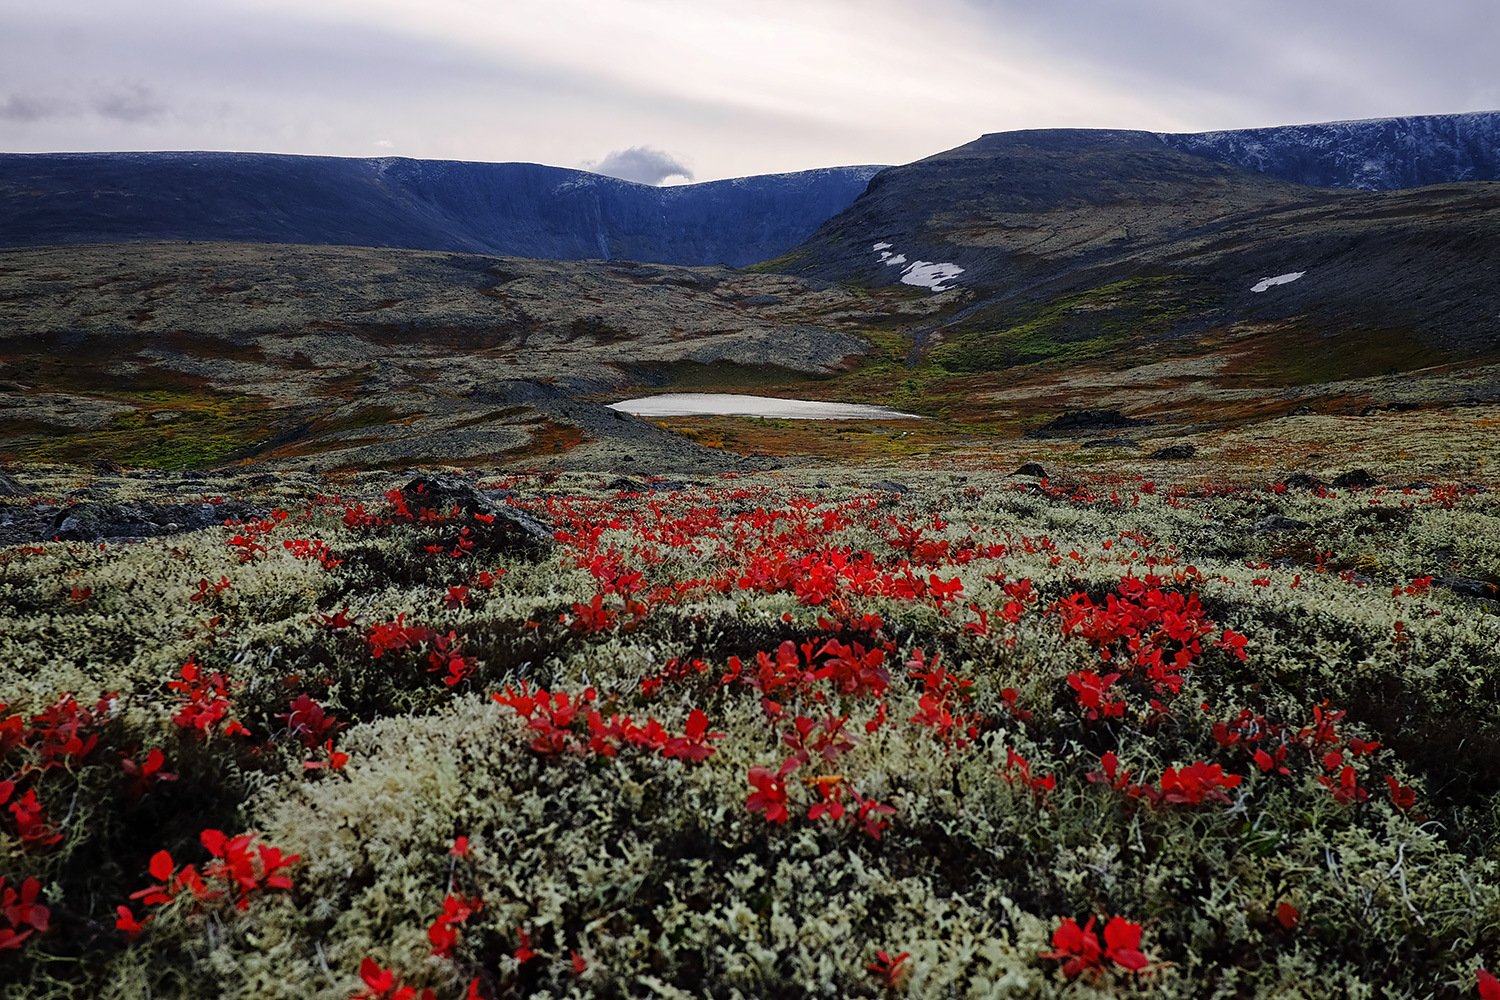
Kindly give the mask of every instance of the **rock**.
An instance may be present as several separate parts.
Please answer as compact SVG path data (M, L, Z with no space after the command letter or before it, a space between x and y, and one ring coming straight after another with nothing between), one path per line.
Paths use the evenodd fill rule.
M1102 409L1098 410L1073 410L1064 412L1045 425L1027 432L1027 436L1036 437L1047 437L1079 431L1114 429L1137 426L1145 422L1127 417L1118 410Z
M1492 600L1500 600L1500 584L1477 578L1454 576L1443 576L1433 579L1435 584L1462 596Z
M657 479L643 482L624 477L619 477L602 487L605 489L625 493L671 492L696 488L702 484L679 480Z
M1014 476L1023 476L1034 477L1040 479L1045 479L1049 478L1047 471L1039 463L1033 462L1026 462L1011 474Z
M1165 459L1169 460L1190 459L1196 455L1196 448L1194 444L1182 443L1161 448L1150 453L1149 458L1154 459Z
M0 497L21 497L29 495L31 491L27 489L10 475L0 472Z
M1252 530L1261 533L1269 533L1283 531L1294 531L1307 529L1311 526L1306 522L1274 514L1261 519L1254 524Z
M1306 473L1295 473L1286 477L1281 482L1290 489L1306 490L1310 492L1315 491L1328 485L1325 481Z
M1083 442L1079 447L1085 449L1114 448L1128 448L1133 449L1139 447L1138 443L1133 440L1127 438L1115 437L1117 438L1096 439Z
M43 538L73 541L95 541L117 539L158 537L220 525L227 519L246 520L263 516L265 512L233 500L222 504L198 503L164 503L120 501L76 503L58 510L43 531Z
M457 476L443 474L429 475L423 474L414 478L398 490L408 509L415 515L423 508L446 517L456 506L461 514L471 516L476 513L490 513L492 505L471 483Z
M1335 477L1332 481L1332 487L1345 489L1366 489L1378 485L1378 480L1364 468L1350 470Z
M400 489L400 493L409 510L415 515L424 508L445 516L456 510L468 519L479 513L493 519L487 523L477 522L471 528L488 545L502 551L527 550L534 553L551 549L556 545L553 529L528 515L509 507L498 504L461 477L443 474L417 476Z
M870 484L871 489L884 491L899 494L905 494L909 492L909 488L902 484L888 480L882 480Z

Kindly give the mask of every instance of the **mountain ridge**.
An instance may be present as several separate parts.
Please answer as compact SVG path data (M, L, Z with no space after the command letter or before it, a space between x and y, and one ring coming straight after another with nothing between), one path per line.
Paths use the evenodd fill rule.
M0 247L157 240L245 241L305 245L351 245L494 254L545 259L623 259L685 264L746 264L786 251L855 199L879 166L836 167L658 188L582 171L538 164L185 151L165 153L0 154Z

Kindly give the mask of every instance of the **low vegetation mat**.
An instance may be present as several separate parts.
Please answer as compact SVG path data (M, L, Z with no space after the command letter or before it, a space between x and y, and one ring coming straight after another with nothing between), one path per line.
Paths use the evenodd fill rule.
M988 473L874 473L818 469L667 483L557 473L323 484L322 494L276 480L248 493L200 477L194 504L240 503L222 525L139 540L29 541L0 552L0 996L444 1000L522 996L1500 997L1500 849L1500 511L1480 486L1263 483L1172 485L1122 477L1059 481ZM56 497L0 499L10 510Z

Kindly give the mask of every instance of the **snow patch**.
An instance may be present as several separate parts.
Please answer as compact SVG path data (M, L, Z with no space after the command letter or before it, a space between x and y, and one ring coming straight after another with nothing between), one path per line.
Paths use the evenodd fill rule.
M1263 293L1273 286L1290 283L1303 277L1307 272L1303 271L1298 271L1265 278L1253 285L1250 290L1254 293Z
M905 254L891 252L893 243L882 241L873 244L872 249L878 253L880 262L888 266L904 265L900 282L910 285L929 288L932 292L943 292L952 287L949 282L964 272L964 268L952 262L932 262L917 260L909 263Z
M906 267L900 281L906 284L928 288L935 292L947 291L950 286L944 284L964 272L964 268L952 263L939 263L920 261L915 261Z

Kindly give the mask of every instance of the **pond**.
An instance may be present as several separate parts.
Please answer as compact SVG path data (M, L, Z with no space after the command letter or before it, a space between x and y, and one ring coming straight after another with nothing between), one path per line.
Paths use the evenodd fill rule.
M611 408L642 417L694 416L699 415L744 415L787 419L838 420L920 419L918 415L898 411L884 406L790 399L726 393L670 393L627 400L609 404Z

